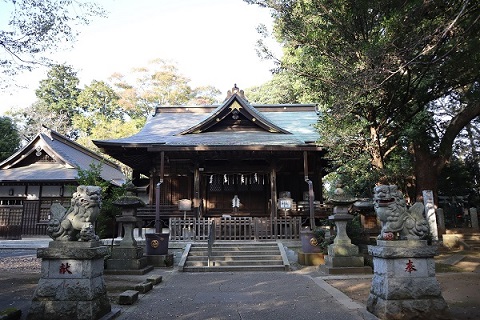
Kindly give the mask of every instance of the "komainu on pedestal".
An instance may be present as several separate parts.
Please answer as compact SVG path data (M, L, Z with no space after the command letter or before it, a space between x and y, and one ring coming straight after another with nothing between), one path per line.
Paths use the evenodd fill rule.
M39 248L36 256L42 259L41 276L34 294L27 319L32 320L46 319L51 320L69 319L73 320L88 319L99 319L111 312L111 306L107 294L105 282L103 277L104 259L108 252L107 247L101 245L94 229L94 224L100 212L101 200L101 188L94 186L85 186L81 185L73 195L70 208L66 209L59 204L52 205L50 219L47 232L54 241L50 242L48 248Z

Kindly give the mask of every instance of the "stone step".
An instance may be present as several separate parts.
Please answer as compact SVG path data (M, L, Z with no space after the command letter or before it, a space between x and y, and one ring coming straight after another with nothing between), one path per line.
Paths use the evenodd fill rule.
M275 270L289 270L289 264L282 246L276 243L234 243L218 243L213 246L211 260L212 264L208 267L208 246L204 243L196 243L188 245L179 265L182 270L187 272L222 271L250 271L261 270L265 268L270 271ZM220 268L227 268L225 270Z
M463 234L463 238L464 240L479 241L480 243L480 234Z
M210 267L206 266L192 267L185 267L183 271L190 272L239 272L260 271L287 271L290 269L286 266L282 265L273 265L269 266L263 265L251 265L249 266L218 266Z
M270 255L278 255L279 253L278 248L276 251L270 250L272 251L224 251L212 250L212 256L243 256L247 255L248 256L252 256L257 255L255 256ZM203 250L201 251L199 250L194 249L190 251L190 256L207 256L208 254L208 250Z
M236 260L235 261L221 260L212 260L211 263L212 266L258 266L262 265L265 266L278 265L283 266L282 260L244 260L240 261ZM187 260L185 267L200 266L208 266L208 260L198 261L193 261Z
M274 250L278 251L278 245L272 246L264 246L266 245L258 246L235 246L237 247L229 246L219 245L215 245L211 247L213 250L226 251L255 251L270 250ZM206 245L192 245L192 249L199 250L208 250L208 246Z
M212 255L211 258L218 261L227 260L282 260L282 256L277 253L277 255ZM208 259L208 255L206 254L204 255L193 255L188 257L189 262L190 261L200 261Z

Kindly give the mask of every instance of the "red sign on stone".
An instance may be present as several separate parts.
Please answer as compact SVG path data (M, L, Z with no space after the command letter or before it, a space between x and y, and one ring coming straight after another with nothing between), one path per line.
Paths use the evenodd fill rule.
M70 267L69 263L62 263L59 269L60 274L64 274L66 273L71 274L73 273L69 270L70 268Z
M417 271L417 270L414 265L413 263L414 262L409 259L407 263L406 264L405 272L407 272L411 273L413 271Z

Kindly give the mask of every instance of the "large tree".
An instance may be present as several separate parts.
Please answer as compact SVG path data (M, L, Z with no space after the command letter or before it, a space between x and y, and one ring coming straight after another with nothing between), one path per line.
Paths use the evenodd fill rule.
M189 83L190 79L181 74L174 63L160 59L156 59L150 62L148 66L144 67L135 68L131 74L125 75L116 73L112 75L111 80L116 88L121 98L119 102L132 118L136 118L141 117L145 118L153 113L155 107L160 106L192 104L209 104L214 102L221 91L211 86L205 86L196 88L192 88Z
M64 65L53 65L47 73L47 78L40 81L38 89L36 91L37 100L30 106L22 110L18 110L10 112L15 121L19 125L19 129L23 138L28 141L38 133L44 125L52 129L73 139L77 138L78 134L77 130L73 127L73 118L81 112L77 99L81 91L79 87L79 80L74 69L72 67Z
M94 16L105 16L104 10L94 2L78 0L0 0L3 14L7 14L9 18L8 23L3 24L4 30L0 30L0 84L0 88L8 86L12 81L14 75L23 70L29 70L38 65L45 65L50 66L53 62L47 57L51 53L71 47L79 32L79 26L88 24Z
M437 190L437 178L452 154L452 143L461 130L480 114L480 105L478 84L480 68L480 20L480 2L464 0L442 1L407 0L403 1L384 0L246 0L272 9L276 37L284 44L284 54L280 67L286 69L305 80L313 95L317 96L323 107L323 115L319 124L322 143L331 148L333 155L349 160L357 160L363 155L368 154L370 169L380 172L388 168L389 160L402 158L406 151L410 151L414 161L415 169L416 195L420 195L423 189ZM448 109L453 110L452 105L458 106L449 119L443 119L442 127L436 127L435 115L441 110Z
M0 117L0 162L6 159L10 156L19 148L21 140L15 124L14 123L11 118L7 117Z
M108 139L119 138L131 135L139 131L143 122L138 120L129 118L128 114L119 104L120 97L108 84L103 81L98 81L94 80L91 84L85 87L80 93L77 100L80 111L73 119L73 127L78 130L79 134L77 142L93 150L99 150L92 142L92 140L99 139Z

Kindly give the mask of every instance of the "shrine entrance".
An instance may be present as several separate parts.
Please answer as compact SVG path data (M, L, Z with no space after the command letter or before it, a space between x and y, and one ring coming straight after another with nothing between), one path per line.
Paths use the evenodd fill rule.
M231 173L227 174L206 174L202 176L205 183L205 217L226 215L237 216L252 216L261 217L270 215L269 211L270 185L268 173ZM236 195L238 200L234 201Z

